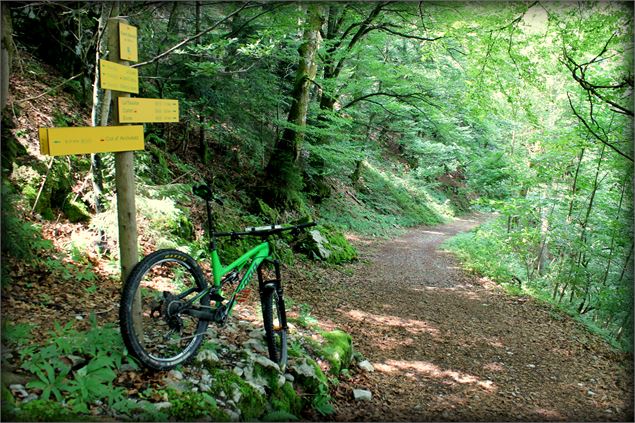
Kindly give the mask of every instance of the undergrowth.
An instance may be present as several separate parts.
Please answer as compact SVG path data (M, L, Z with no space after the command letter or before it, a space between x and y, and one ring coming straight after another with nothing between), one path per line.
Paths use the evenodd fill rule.
M510 294L515 296L528 295L571 317L582 324L591 332L600 336L612 346L627 351L632 351L631 335L627 333L625 337L616 337L614 328L599 325L592 313L582 314L573 296L555 295L554 286L562 286L563 281L557 279L559 275L554 269L539 275L527 260L527 251L518 247L520 245L526 246L530 235L521 231L517 233L508 232L502 219L498 218L484 224L468 232L458 234L444 243L443 247L457 255L464 268L476 274L487 277L496 282ZM515 237L521 237L522 243L515 243Z

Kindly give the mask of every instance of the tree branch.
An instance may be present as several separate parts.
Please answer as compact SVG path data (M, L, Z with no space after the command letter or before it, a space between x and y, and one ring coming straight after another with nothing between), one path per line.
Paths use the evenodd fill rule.
M233 16L237 14L248 6L251 3L247 2L243 3L241 7L228 15L210 27L202 31L197 34L182 41L173 46L162 53L147 61L138 63L130 66L134 68L144 66L156 62L169 55L179 48L188 43L197 39L210 32L226 21Z
M612 149L620 155L633 163L634 159L621 151L612 144L608 142L608 140L603 139L599 134L594 131L588 123L579 113L574 107L569 93L567 93L567 97L571 108L576 117L580 120L587 129L594 137L607 146Z
M416 36L415 35L407 34L390 29L387 25L378 25L380 26L371 27L370 30L375 29L389 33L404 38L414 39L424 41L434 41L445 37L442 36L436 37L433 38Z

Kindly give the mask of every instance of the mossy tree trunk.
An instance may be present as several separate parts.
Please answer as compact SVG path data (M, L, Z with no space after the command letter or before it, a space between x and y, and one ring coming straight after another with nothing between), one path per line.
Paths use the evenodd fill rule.
M14 52L14 46L12 34L12 25L11 16L8 8L5 3L2 3L1 8L2 29L1 42L1 58L0 62L2 67L0 72L1 78L1 106L0 110L4 110L6 104L9 91L9 79L11 71L11 65Z
M267 179L269 201L273 204L284 205L292 203L297 196L303 184L299 163L299 158L306 124L310 95L310 88L316 75L317 65L315 59L316 53L319 47L320 31L323 21L321 7L315 4L308 4L307 9L307 16L303 36L303 42L299 49L300 56L292 96L292 101L287 120L290 125L284 130L282 135L275 145L267 167L265 171Z

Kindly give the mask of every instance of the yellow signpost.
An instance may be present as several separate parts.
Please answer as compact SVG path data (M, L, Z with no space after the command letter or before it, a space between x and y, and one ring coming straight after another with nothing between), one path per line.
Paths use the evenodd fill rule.
M137 39L137 28L133 26L120 22L119 25L120 57L121 60L138 62Z
M101 88L111 90L139 94L138 73L138 69L132 68L102 59L100 59L100 72Z
M118 100L119 123L134 123L179 122L179 111L178 100L160 99L134 98L119 97Z
M40 146L40 150L41 154L45 155L49 155L48 133L48 128L39 128L38 130L39 134Z
M40 128L39 132L40 140L40 148L43 153L52 156L109 152L144 150L144 137L142 125L129 126L91 127L49 128Z

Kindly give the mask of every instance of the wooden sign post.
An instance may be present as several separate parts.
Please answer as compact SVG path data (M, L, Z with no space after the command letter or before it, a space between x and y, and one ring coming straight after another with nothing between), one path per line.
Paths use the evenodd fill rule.
M128 124L150 122L178 122L178 100L130 98L130 93L139 93L138 70L128 66L128 61L138 61L137 28L129 25L124 18L110 18L107 23L108 39L108 60L99 60L100 88L112 91L113 126L60 128L39 128L40 152L51 156L108 152L115 152L115 162L119 242L121 273L121 281L125 281L138 260L135 194L134 156L133 150L144 150L144 139L143 126Z
M122 282L124 282L138 261L135 192L134 153L130 151L115 153L115 163L117 199L118 226L121 273ZM127 21L120 18L110 18L108 22L108 55L109 61L126 68L127 63L120 59L119 24L128 25ZM130 93L112 90L113 124L119 125L118 111L118 97L129 97ZM127 78L123 81L130 86L138 92L138 81L131 83ZM102 89L103 87L104 76L102 73Z

